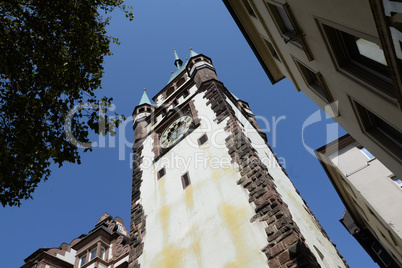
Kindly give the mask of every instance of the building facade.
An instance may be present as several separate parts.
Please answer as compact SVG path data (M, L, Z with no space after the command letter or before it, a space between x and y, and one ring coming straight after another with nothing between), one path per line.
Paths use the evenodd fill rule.
M63 243L57 248L40 248L24 260L25 264L20 268L128 268L129 238L127 230L122 219L119 217L113 218L105 212L95 226L87 235L82 235L72 240L69 244Z
M326 172L346 207L345 213L341 221L346 228L356 239L374 260L382 267L402 267L402 216L400 206L402 199L402 181L398 178L377 159L349 135L346 135L317 150L316 154Z
M303 92L325 111L361 144L371 152L397 176L402 177L402 63L402 5L401 1L385 0L358 0L354 1L340 0L305 1L289 0L223 0L234 19L252 48L273 84L286 77L293 82L296 89Z
M268 144L265 134L260 129L248 104L232 95L218 78L210 57L191 51L189 60L183 63L175 52L175 63L177 70L171 77L166 86L153 97L154 106L144 92L140 103L133 111L135 138L133 149L133 182L131 215L129 268L156 267L330 267L336 268L348 266L297 191Z

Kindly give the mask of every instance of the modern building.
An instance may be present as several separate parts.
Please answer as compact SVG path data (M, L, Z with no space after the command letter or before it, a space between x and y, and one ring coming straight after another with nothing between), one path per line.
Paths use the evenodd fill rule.
M339 268L348 266L294 186L268 144L266 136L259 127L247 102L240 100L230 93L217 76L211 59L203 54L197 54L192 49L189 59L184 64L175 52L175 64L177 68L164 88L153 97L154 105L150 101L145 90L138 106L133 110L135 137L133 152L133 184L132 194L129 267L284 267L330 267Z
M325 111L359 142L371 152L397 176L402 177L402 60L402 2L391 0L323 0L319 1L309 0L304 1L292 0L223 0L228 9L250 45L273 84L286 77L292 82L297 90L303 92Z
M346 207L345 213L341 221L346 228L356 239L373 259L382 267L402 267L402 215L401 211L402 197L402 181L397 177L377 159L349 135L346 135L315 151L317 156Z
M87 235L82 235L72 240L69 244L63 243L57 248L40 248L24 260L25 264L20 267L22 268L111 268L128 268L129 238L128 233L122 219L118 217L114 218L106 213L104 213L95 226Z

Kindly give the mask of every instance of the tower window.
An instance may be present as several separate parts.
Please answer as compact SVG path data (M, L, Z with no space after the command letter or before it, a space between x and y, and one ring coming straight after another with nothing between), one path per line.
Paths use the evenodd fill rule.
M172 87L168 89L166 93L166 98L171 95L174 91L174 87Z
M181 178L182 182L183 189L184 189L190 185L191 183L190 179L189 174L187 171Z
M200 146L204 144L208 141L208 138L206 134L202 135L198 140L199 147Z
M159 170L157 174L158 180L162 178L166 173L166 170L164 166L163 168Z
M140 113L145 111L145 108L140 108L139 111Z

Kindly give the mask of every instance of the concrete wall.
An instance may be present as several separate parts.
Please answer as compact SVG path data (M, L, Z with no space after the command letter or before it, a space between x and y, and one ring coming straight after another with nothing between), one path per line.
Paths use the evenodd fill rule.
M401 262L402 260L401 250L402 244L402 216L400 206L402 199L402 189L391 180L392 172L388 169L376 158L370 159L357 147L358 143L354 143L343 148L337 153L328 155L332 162L338 169L343 179L343 183L345 187L367 226L385 248L389 249L394 256Z

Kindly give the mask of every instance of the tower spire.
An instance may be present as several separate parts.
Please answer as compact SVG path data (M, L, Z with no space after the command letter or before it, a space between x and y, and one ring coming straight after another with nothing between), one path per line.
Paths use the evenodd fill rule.
M146 89L144 88L143 94L140 101L139 105L146 104L152 105L146 93Z
M190 47L190 58L194 57L195 56L199 55L197 52L193 51L192 47L191 49Z
M175 49L173 49L174 51L175 60L174 65L177 66L178 70L182 65L183 63L182 61L179 57Z

